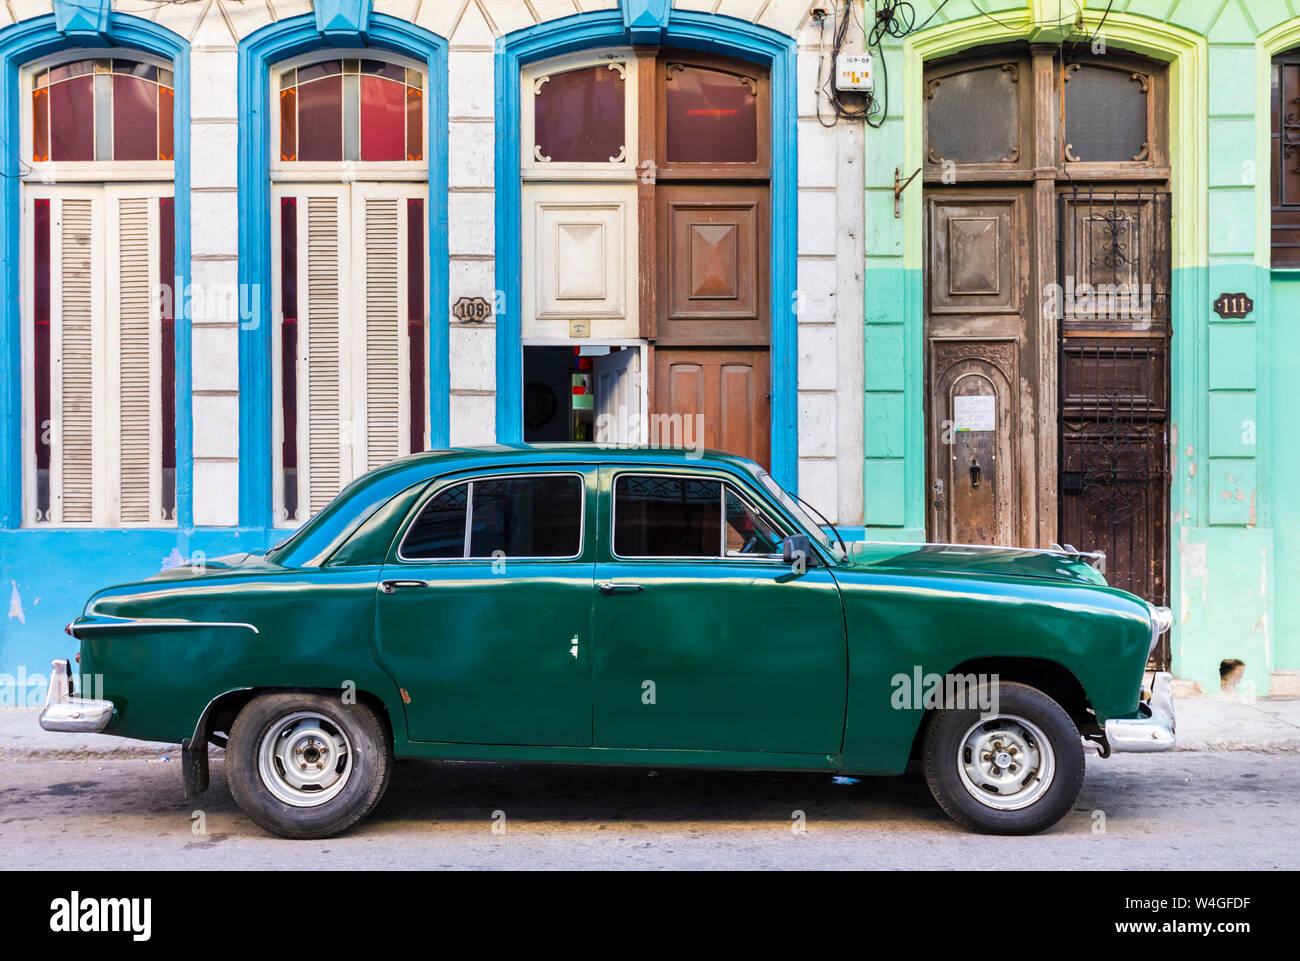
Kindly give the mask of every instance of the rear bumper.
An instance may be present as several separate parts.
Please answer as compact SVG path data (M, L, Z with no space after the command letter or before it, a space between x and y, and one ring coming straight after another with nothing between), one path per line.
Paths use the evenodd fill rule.
M115 709L112 701L81 698L71 695L70 665L67 659L55 659L52 664L50 681L43 710L38 718L42 729L55 732L96 733L103 731L112 719Z
M1172 675L1168 672L1157 672L1154 676L1150 698L1140 704L1146 717L1107 720L1104 727L1106 741L1113 752L1155 752L1173 750L1176 744L1174 713L1172 695Z

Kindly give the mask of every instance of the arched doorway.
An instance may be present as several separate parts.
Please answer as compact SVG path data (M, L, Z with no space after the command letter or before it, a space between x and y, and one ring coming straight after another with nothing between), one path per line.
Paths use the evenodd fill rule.
M1160 604L1168 600L1170 181L1167 68L1161 63L1126 54L1096 55L1057 46L1017 44L971 52L925 65L924 232L928 535L935 540L1044 546L1054 542L1106 552L1108 580Z

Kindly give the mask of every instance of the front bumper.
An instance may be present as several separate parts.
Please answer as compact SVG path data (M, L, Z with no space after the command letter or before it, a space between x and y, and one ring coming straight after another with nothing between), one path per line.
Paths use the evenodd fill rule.
M1153 752L1173 750L1176 744L1175 723L1172 694L1172 675L1168 672L1157 672L1154 676L1150 698L1141 702L1141 708L1148 716L1137 718L1110 719L1104 723L1105 738L1112 752Z
M113 701L81 698L71 695L70 666L67 659L55 659L52 664L50 680L44 707L39 717L41 729L57 732L97 733L105 729L115 713Z

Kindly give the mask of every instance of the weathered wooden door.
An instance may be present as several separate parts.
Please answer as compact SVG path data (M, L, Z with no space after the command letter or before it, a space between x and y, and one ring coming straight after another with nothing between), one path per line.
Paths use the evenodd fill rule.
M1150 60L1053 45L1027 45L966 54L927 65L925 84L924 236L928 535L937 540L1047 547L1054 542L1106 552L1109 581L1160 604L1167 600L1170 229L1167 68Z
M1170 218L1168 193L1155 188L1095 189L1090 186L1066 189L1059 198L1062 304L1060 363L1060 540L1084 550L1106 552L1109 582L1162 605L1166 602L1168 491Z
M1020 528L1018 445L1019 339L1034 306L1028 295L1027 193L1021 189L996 187L979 190L927 193L927 277L926 332L929 392L928 426L931 536L955 543L1016 543Z

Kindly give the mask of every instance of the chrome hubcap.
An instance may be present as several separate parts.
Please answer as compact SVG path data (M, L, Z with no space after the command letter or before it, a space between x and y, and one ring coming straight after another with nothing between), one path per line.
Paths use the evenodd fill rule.
M961 740L957 760L957 768L963 785L969 793L983 804L997 810L1017 810L1034 803L1049 789L1055 773L1055 758L1050 742L1037 726L1023 718L1013 715L999 715L989 718L983 718L971 726Z
M350 742L340 726L325 716L308 712L299 712L287 716L272 724L262 739L258 753L259 774L265 786L279 800L294 807L313 807L327 802L337 795L346 784L352 770L353 754Z

